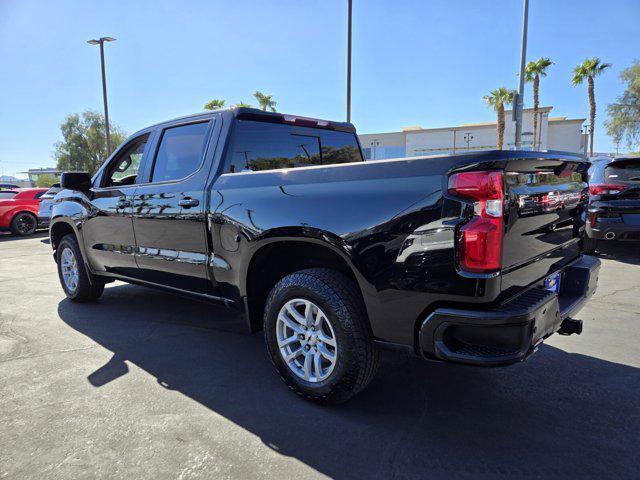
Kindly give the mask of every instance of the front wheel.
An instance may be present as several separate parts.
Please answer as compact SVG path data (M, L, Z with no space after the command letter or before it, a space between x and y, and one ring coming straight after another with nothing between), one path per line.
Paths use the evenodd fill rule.
M95 300L101 296L104 290L105 283L99 278L87 272L79 246L74 235L68 234L61 239L56 251L58 272L61 285L67 297L71 300L77 302L83 302Z
M23 212L18 214L13 218L11 222L10 229L13 234L17 236L25 236L32 235L36 231L37 227L37 218L32 214L27 212Z
M319 403L333 404L344 402L366 387L374 376L377 364L377 354L369 328L365 309L356 285L344 275L334 270L316 268L304 270L288 275L278 282L269 295L265 308L264 331L268 352L273 363L284 382L297 394Z

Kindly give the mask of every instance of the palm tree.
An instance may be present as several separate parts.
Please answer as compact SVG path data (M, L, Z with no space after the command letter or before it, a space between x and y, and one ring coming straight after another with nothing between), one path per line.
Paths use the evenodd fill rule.
M543 57L535 61L529 62L526 66L526 82L533 82L533 99L534 105L533 128L533 144L532 149L536 149L537 129L539 101L539 87L540 77L547 76L546 69L553 64L550 58Z
M243 107L250 108L251 106L250 104L246 103L242 100L233 106L238 107Z
M275 105L276 107L276 102L272 99L272 95L267 95L257 91L253 95L256 99L261 109L264 111L266 111L268 107L271 112L276 112Z
M204 109L209 110L216 110L224 108L225 101L220 99L214 99L209 102L208 102L204 105Z
M590 106L590 156L593 156L593 146L594 140L596 108L594 82L594 78L611 66L611 64L601 62L600 58L594 57L586 59L580 64L575 67L573 72L572 85L575 86L582 84L586 78L588 82L588 94Z
M500 87L490 92L490 94L483 97L488 106L492 107L497 113L497 127L498 135L497 148L502 151L503 148L504 135L505 125L505 116L504 105L505 103L510 104L513 100L514 92L509 90L505 87Z

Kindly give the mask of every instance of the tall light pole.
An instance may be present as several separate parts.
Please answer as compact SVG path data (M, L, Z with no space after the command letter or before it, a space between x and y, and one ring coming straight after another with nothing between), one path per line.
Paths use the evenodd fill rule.
M102 76L103 98L104 105L105 127L105 136L107 151L107 157L111 152L109 128L108 103L107 98L106 79L104 53L104 42L111 42L117 39L110 37L102 37L98 39L92 39L86 42L92 45L99 45L100 47L101 68Z
M519 79L519 87L517 99L516 114L515 143L515 148L517 149L521 148L521 140L523 117L524 87L525 83L525 74L526 56L527 38L528 16L528 0L524 0L523 24L522 33L521 59Z
M346 94L347 98L346 112L347 122L351 122L351 55L352 33L352 0L348 0L348 27L347 50L347 90Z

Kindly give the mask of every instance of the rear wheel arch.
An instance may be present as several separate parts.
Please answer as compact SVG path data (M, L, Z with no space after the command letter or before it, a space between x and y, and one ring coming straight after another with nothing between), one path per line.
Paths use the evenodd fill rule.
M362 288L354 267L344 254L338 253L337 249L322 243L309 240L274 240L258 248L249 261L246 269L242 291L247 300L249 320L252 331L257 331L262 328L265 303L269 294L275 285L284 277L294 272L311 268L325 268L340 272L352 281L363 298Z

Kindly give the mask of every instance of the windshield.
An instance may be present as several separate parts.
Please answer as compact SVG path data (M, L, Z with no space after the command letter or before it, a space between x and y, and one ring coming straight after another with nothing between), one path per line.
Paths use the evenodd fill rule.
M624 160L613 162L605 168L605 179L613 181L640 181L640 159L632 159L628 160Z

